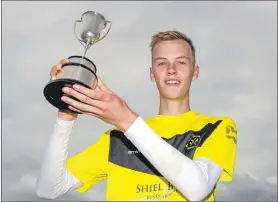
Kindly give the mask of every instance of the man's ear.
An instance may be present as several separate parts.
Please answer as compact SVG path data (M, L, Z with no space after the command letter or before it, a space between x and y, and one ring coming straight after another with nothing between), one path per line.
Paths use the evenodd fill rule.
M154 73L153 74L153 69L154 68L150 67L150 80L154 82L155 82Z
M194 67L194 71L192 80L195 80L199 77L200 69L198 65L197 65Z

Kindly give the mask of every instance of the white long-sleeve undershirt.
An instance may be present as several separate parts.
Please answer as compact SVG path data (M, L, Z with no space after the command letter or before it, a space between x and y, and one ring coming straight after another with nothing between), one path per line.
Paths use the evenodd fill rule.
M48 146L46 150L44 158L42 162L40 173L38 177L37 182L36 193L38 197L43 198L50 199L54 199L60 196L69 191L78 188L83 184L79 180L74 177L71 173L67 171L66 166L67 159L68 153L68 149L70 137L75 120L71 121L67 121L61 120L57 117L53 132L52 132Z
M125 133L127 137L136 147L156 168L166 179L170 182L190 201L199 201L205 198L210 193L217 181L222 171L220 167L208 159L200 158L193 161L185 156L172 146L167 143L148 126L141 117L138 117ZM37 188L36 192L38 197L42 198L53 199L58 197L81 186L83 184L66 169L66 165L68 153L68 147L71 133L75 121L64 121L57 118L42 164L40 174L37 181Z

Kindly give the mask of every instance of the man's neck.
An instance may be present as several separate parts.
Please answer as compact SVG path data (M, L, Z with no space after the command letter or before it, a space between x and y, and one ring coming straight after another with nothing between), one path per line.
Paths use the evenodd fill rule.
M189 111L190 111L189 98L187 95L184 99L174 100L173 100L166 99L162 97L160 99L160 103L159 114L162 115L176 115L185 113Z

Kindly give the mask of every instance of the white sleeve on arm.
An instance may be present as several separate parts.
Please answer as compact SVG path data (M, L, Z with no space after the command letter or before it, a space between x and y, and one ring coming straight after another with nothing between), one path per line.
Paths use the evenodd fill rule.
M171 183L190 201L199 201L204 199L210 193L220 177L222 170L218 165L208 159L200 158L193 161L165 141L150 128L141 117L138 117L125 133L126 136L136 147L165 178Z
M71 132L75 121L67 121L59 120L57 116L53 132L51 135L49 144L45 153L44 159L43 159L39 176L37 180L36 192L37 196L41 198L52 199L56 198L71 190L76 189L83 184L77 179L69 172L67 171L66 166L68 151L68 146Z

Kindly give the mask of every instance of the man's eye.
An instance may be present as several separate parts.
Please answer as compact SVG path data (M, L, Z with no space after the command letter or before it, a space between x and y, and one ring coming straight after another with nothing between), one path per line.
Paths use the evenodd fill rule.
M165 62L162 62L158 64L158 66L165 65Z
M181 61L177 62L180 64L187 64L185 62Z

